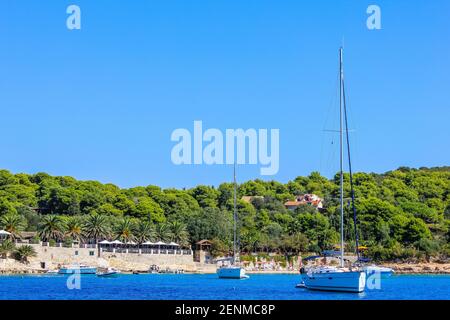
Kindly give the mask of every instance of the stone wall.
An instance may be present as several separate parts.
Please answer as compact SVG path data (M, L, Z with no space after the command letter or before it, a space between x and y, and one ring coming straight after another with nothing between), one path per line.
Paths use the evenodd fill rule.
M35 269L56 269L60 265L68 265L76 263L90 265L100 267L106 267L108 266L117 268L123 271L147 271L151 265L156 265L161 269L182 269L186 271L193 272L197 270L192 254L150 254L101 252L100 257L98 257L98 252L97 248L79 248L55 247L43 246L40 244L30 244L37 251L37 256L29 259L30 261L29 267Z

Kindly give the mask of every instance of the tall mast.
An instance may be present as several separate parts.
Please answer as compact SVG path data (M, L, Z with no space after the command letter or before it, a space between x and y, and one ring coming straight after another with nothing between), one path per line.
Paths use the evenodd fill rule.
M233 262L239 262L239 258L237 255L237 205L237 193L236 172L236 164L234 163L233 173L234 179L234 209L233 218L234 222L233 229Z
M340 69L340 103L339 101L340 109L340 131L339 129L340 137L340 208L341 212L340 231L341 241L340 245L341 257L341 267L344 267L344 207L343 194L344 190L343 185L343 129L343 107L342 103L343 91L342 93L343 87L343 80L344 76L343 69L343 48L341 47L339 51Z

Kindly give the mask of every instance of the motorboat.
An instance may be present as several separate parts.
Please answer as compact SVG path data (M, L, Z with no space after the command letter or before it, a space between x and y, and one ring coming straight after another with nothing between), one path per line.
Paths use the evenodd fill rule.
M51 275L55 275L59 274L59 270L58 269L55 269L51 270L47 270L46 274Z
M118 270L117 269L108 267L109 268L99 268L96 274L99 277L113 277L119 275L121 272Z

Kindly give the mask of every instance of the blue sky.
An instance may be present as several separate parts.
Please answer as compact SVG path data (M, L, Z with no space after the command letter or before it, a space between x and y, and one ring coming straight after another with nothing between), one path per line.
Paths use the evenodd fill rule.
M354 169L358 171L383 172L402 166L432 166L449 165L450 109L450 3L446 1L313 1L245 1L229 0L207 1L160 0L127 2L74 0L32 1L17 0L0 2L0 101L1 115L0 138L0 167L16 172L40 172L111 182L123 187L154 184L166 187L189 187L199 184L217 185L232 178L232 168L228 166L174 166L170 160L172 130L179 128L192 129L194 120L202 120L204 128L269 128L280 128L280 170L276 176L260 177L259 166L247 165L238 167L238 181L259 178L286 181L315 170L331 177L338 168L335 137L322 129L335 129L337 124L336 85L338 48L344 38L346 82L349 100L351 136ZM82 14L82 30L69 31L66 27L66 7L71 4L79 4ZM382 31L366 29L366 9L370 3L380 5L382 14Z

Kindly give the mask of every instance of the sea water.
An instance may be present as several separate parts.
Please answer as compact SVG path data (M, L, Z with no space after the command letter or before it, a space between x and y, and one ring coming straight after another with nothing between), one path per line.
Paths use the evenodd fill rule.
M393 299L408 300L412 299L425 300L450 300L450 275L397 275L381 280L380 289L367 290L362 294L352 293L326 292L312 291L294 287L300 280L300 275L275 274L255 274L244 280L218 279L216 274L178 274L174 275L164 274L144 274L134 275L122 274L115 278L104 278L93 275L81 275L79 289L69 289L67 284L69 276L57 275L26 275L0 276L0 300L14 299L25 300L29 299L60 300L75 299L88 300L97 299L104 300L115 299L124 300L128 299L143 300L213 299L224 299L313 300L343 299L348 300L389 300Z

